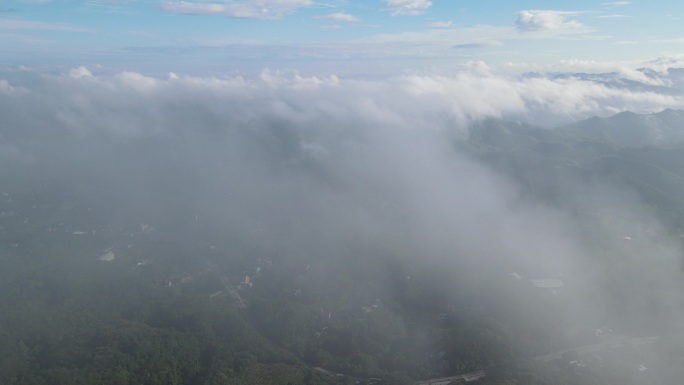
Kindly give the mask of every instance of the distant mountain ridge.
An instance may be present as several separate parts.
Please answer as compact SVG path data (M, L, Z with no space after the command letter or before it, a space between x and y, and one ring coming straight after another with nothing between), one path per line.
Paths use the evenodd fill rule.
M645 92L654 92L665 95L679 95L684 88L684 69L680 68L668 68L667 71L660 72L650 68L639 68L632 72L627 71L625 73L618 71L598 73L576 72L562 72L548 73L530 72L523 74L523 78L546 78L556 80L571 80L573 79L592 82L614 89L627 89L632 91Z
M684 144L684 110L666 109L660 112L648 114L640 114L629 111L624 111L611 116L602 118L597 116L559 127L549 128L534 124L520 121L495 118L488 118L472 122L468 128L468 140L508 149L521 148L542 141L548 142L579 141L606 141L620 146L633 147L672 145Z
M587 139L596 139L610 141L622 146L641 146L670 144L684 142L684 111L679 110L666 109L660 112L651 114L638 114L628 111L622 112L606 118L594 117L558 128L563 132Z
M658 209L666 217L682 226L684 213L684 111L667 109L661 112L650 114L638 114L631 112L622 112L606 118L595 117L557 128L547 128L522 122L491 118L475 122L468 128L468 139L458 144L462 150L485 162L503 174L511 176L524 186L532 195L556 201L565 193L558 188L560 180L598 180L607 181L620 188L636 191L651 206Z

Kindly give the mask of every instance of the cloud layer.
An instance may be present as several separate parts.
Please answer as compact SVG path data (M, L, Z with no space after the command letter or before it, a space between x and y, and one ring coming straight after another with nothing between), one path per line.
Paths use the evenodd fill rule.
M0 161L34 170L41 189L45 178L62 182L73 200L99 203L108 209L106 220L148 223L171 238L212 245L229 258L244 250L255 255L305 255L315 263L345 265L346 258L371 255L410 258L448 272L488 268L497 283L512 271L531 278L566 275L577 284L552 329L568 333L600 327L610 306L641 316L646 325L653 317L643 309L656 302L674 323L682 319L679 308L668 303L670 293L678 293L678 246L669 240L645 241L633 249L625 246L624 236L650 230L661 233L656 220L635 196L599 181L560 186L567 196L559 207L528 198L517 182L457 150L455 143L468 136L468 122L489 116L564 121L627 109L645 111L684 106L676 90L673 61L652 61L650 70L624 70L625 77L602 74L511 74L476 61L452 74L410 74L375 80L303 75L297 72L265 70L257 78L170 75L161 79L130 71L105 76L83 66L57 76L21 71L0 82ZM505 303L511 293L503 291L490 298L474 295L473 302ZM631 87L625 76L637 78L662 80L658 85ZM593 252L598 248L606 259L620 258L619 275L611 263L596 263ZM635 300L622 304L611 302L611 289ZM658 261L643 258L646 250L657 250ZM569 68L589 67L591 63L564 63ZM590 224L590 235L583 235L579 222ZM373 279L383 286L386 278L381 271Z
M680 64L678 60L661 60L652 62L614 63L569 62L546 68L548 75L538 72L544 69L527 66L490 67L480 62L473 62L452 74L409 74L376 80L342 79L335 76L302 76L296 72L264 71L258 78L228 77L216 78L177 76L162 79L131 72L123 72L113 76L94 76L84 67L74 69L64 76L41 78L42 88L22 91L21 85L10 79L0 88L3 116L13 116L20 110L31 116L28 106L42 105L39 100L52 99L51 103L42 106L55 110L42 112L47 116L61 117L64 111L80 111L81 120L64 117L63 122L53 122L58 126L78 130L105 129L114 134L134 130L150 130L162 124L141 127L119 124L116 113L109 113L105 107L112 103L121 104L120 109L136 109L141 105L152 105L168 103L184 92L203 100L202 94L212 95L224 105L240 105L243 109L236 115L270 116L288 113L310 120L346 120L351 115L370 122L393 122L400 127L419 127L443 130L462 130L469 121L489 116L521 118L544 123L561 124L597 115L604 116L626 110L642 113L656 112L665 108L684 108L683 79L669 68ZM111 89L121 98L114 101L107 100L105 91ZM93 109L102 108L107 119L98 117ZM574 71L560 77L558 71ZM252 104L252 99L269 102ZM31 72L17 72L26 78ZM273 106L274 110L263 110L266 106ZM227 115L220 111L213 111L221 116ZM236 119L230 113L225 119ZM67 87L68 92L56 86Z

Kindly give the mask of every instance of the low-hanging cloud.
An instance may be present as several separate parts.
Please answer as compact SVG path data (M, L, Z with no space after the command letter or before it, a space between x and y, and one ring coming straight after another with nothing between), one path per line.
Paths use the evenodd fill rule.
M560 227L544 239L558 239L545 247L571 241L563 237L565 224L552 212L517 209L515 188L489 174L483 167L460 158L450 167L450 148L444 144L444 137L466 137L469 122L487 117L510 117L563 122L626 110L651 113L666 107L684 107L684 101L677 95L617 88L579 77L523 76L506 75L480 62L452 75L420 74L398 76L380 80L345 79L334 76L305 76L296 72L265 70L258 78L228 77L200 77L172 74L163 79L132 72L101 76L82 66L62 75L40 75L23 85L10 81L0 81L0 110L6 141L1 152L2 158L28 162L66 152L56 144L65 137L108 138L116 142L137 141L145 138L182 137L202 143L188 153L204 159L202 136L221 131L230 138L211 164L228 164L228 172L239 165L256 174L274 158L291 165L313 165L333 186L341 186L364 203L347 211L355 218L368 216L363 205L396 205L400 202L417 238L430 239L435 249L446 249L451 243L444 232L467 234L480 231L478 227L471 228L472 221L481 221L483 226L501 226L497 236L505 247L524 236L516 223L525 222L528 230L544 222L543 228ZM285 175L270 174L258 183L265 202L278 201L269 191L286 193L306 208L308 204L296 197L304 192ZM208 186L231 177L219 175L221 170L211 165L203 179ZM483 242L470 242L478 236L459 237L461 247L476 250ZM449 203L454 195L471 202L485 201L466 207ZM545 262L551 265L569 262L570 257ZM567 246L561 249L581 254L581 248ZM523 260L528 250L523 248L515 252ZM323 202L332 198L319 196L309 202ZM249 173L235 169L237 180ZM236 187L236 196L250 196ZM362 226L371 226L376 219L371 218ZM347 199L329 191L336 199ZM467 218L453 224L453 218ZM451 225L439 228L440 221ZM314 203L322 213L328 212Z
M7 164L37 165L41 178L59 179L73 185L70 196L92 203L97 211L107 207L106 220L149 224L187 244L211 245L228 257L236 254L236 244L256 255L266 249L280 257L303 255L315 262L343 265L350 258L385 255L409 258L451 272L486 269L495 286L484 282L477 287L496 287L511 273L528 277L565 277L576 286L553 328L569 335L601 327L610 314L625 314L649 326L657 319L675 323L682 315L671 294L679 290L678 244L672 239L634 241L640 247L626 248L624 237L649 231L664 235L656 217L635 195L598 180L559 186L564 203L557 206L528 197L516 180L455 149L454 143L468 136L468 123L487 117L521 117L563 121L629 109L647 112L684 105L677 95L610 86L581 76L511 75L476 61L455 74L408 74L375 80L303 75L293 71L264 70L258 78L170 75L163 79L129 71L107 76L81 66L61 75L30 73L0 81L0 159ZM510 300L511 293L490 291L472 300L495 308ZM611 301L616 290L635 301L615 304ZM389 277L379 270L373 279L389 287ZM658 260L641 258L645 250L658 250ZM597 249L606 256L607 264L596 260ZM200 221L203 227L200 233L191 231ZM659 311L646 312L655 302Z

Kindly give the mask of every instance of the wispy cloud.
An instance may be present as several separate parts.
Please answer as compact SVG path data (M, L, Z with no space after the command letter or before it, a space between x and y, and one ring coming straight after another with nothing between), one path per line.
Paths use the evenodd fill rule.
M473 49L491 47L504 45L499 41L486 41L484 42L479 42L467 43L457 44L451 47L454 49Z
M619 18L628 18L632 17L632 16L621 14L611 14L613 15L608 15L596 16L592 18L600 19Z
M337 21L350 22L359 22L360 20L359 18L353 15L339 12L341 13L336 13L324 15L316 16L313 18L320 19L325 19Z
M502 40L509 36L516 37L520 35L515 32L512 27L500 27L480 25L466 28L433 28L420 31L377 35L357 41L349 42L349 47L356 50L371 51L378 55L382 54L401 55L411 52L415 53L418 46L422 55L444 55L453 52L452 48L465 48L472 44L480 44L496 40ZM407 47L411 47L410 51Z
M128 35L149 38L159 38L161 35L158 33L151 32L147 31L133 30L127 30L123 32Z
M19 29L38 30L67 31L70 32L91 32L88 29L71 25L70 24L45 22L36 21L19 19L0 19L0 29L21 30Z
M631 4L631 1L615 1L613 2L606 2L601 4L605 6L605 7L612 8L625 6Z
M113 13L126 13L130 12L126 7L127 4L137 1L138 0L87 0L83 2L83 8L90 10L96 10Z
M679 37L677 38L657 39L651 39L650 42L653 43L684 43L684 37Z
M569 21L562 21L554 25L523 29L515 25L503 26L479 25L470 27L428 28L424 30L389 34L382 34L326 46L326 50L363 53L370 52L377 56L402 56L413 55L417 57L433 57L459 55L465 50L489 47L513 46L507 42L526 40L605 40L608 36L598 36L594 34L592 29L577 22Z
M221 15L235 18L258 19L277 19L291 13L300 8L313 5L313 0L249 0L247 1L213 2L168 1L161 4L161 9L167 12L179 14L198 15Z
M435 28L448 28L453 26L453 22L451 21L436 21L438 22L433 22L428 24L428 27Z
M394 16L399 15L409 15L413 16L418 15L425 13L428 8L432 6L432 2L429 0L384 0L385 4L385 9L392 12L390 13Z

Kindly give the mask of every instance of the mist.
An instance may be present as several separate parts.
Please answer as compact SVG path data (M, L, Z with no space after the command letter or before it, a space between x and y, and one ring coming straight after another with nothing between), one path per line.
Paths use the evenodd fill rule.
M396 370L396 381L418 380L484 369L490 373L479 381L507 376L512 357L529 359L603 341L621 338L647 338L681 334L683 289L679 229L668 215L637 190L598 174L559 173L522 177L481 154L489 147L470 146L472 124L490 118L545 125L545 132L582 119L629 110L646 114L683 106L681 94L614 86L578 78L508 76L480 64L456 75L408 75L376 80L341 79L334 75L308 77L292 71L264 71L258 78L170 76L163 79L128 72L100 76L83 67L58 75L19 73L0 83L0 151L2 183L2 264L21 266L2 275L2 286L19 294L42 265L53 269L56 286L75 281L83 291L99 285L118 292L140 280L139 292L171 293L181 277L192 277L202 298L224 291L223 278L240 293L220 296L224 307L237 308L240 300L248 303L241 319L258 334L300 364L361 379ZM402 369L385 359L387 347L355 346L367 362L358 365L344 348L306 342L332 330L371 335L374 329L353 318L360 308L368 314L387 313L375 321L389 333L377 339L423 358ZM188 331L167 323L170 317L129 305L124 296L116 306L126 320L164 329ZM643 384L637 364L650 368L658 353L635 351L614 353L634 366L609 369L619 378ZM477 333L478 327L494 330L485 339L491 352L482 362L466 357L478 349L450 343L457 333ZM647 379L653 383L673 383L669 367ZM14 320L44 313L17 305L21 310ZM200 384L218 378L209 366ZM28 327L26 333L41 334L41 325ZM114 260L97 260L111 250ZM275 362L258 356L256 363ZM587 363L591 374L599 365Z

